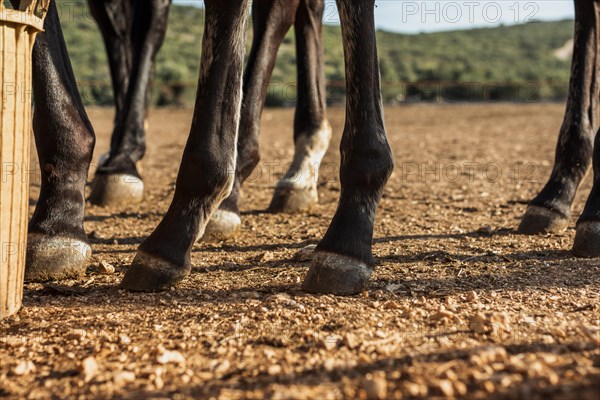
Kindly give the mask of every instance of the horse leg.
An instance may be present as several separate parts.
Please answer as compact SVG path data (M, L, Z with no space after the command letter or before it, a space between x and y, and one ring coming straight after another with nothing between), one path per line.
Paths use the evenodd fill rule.
M122 286L130 290L143 291L161 290L173 285L189 274L191 249L198 236L202 234L209 219L220 203L229 193L233 184L236 158L236 145L242 95L242 78L246 22L248 0L205 0L205 31L203 39L199 81L192 125L187 143L185 147L172 202L166 214L156 229L139 247L135 258L123 279Z
M132 43L130 39L133 19L134 19L134 2L125 0L104 0L98 1L88 0L88 4L91 14L95 20L102 34L110 69L116 113L115 114L115 122L120 119L123 112L133 61L133 54Z
M258 136L260 128L260 120L267 93L269 82L276 59L277 52L286 34L294 22L295 15L299 0L255 0L252 5L253 31L253 41L244 77L244 93L239 129L237 165L233 187L231 193L221 204L219 208L214 214L206 229L204 239L214 240L227 238L236 234L241 223L238 204L242 185L252 172L260 160Z
M101 160L93 181L90 203L100 205L112 205L136 203L143 200L144 185L136 164L142 159L145 153L145 122L151 73L156 54L163 43L166 31L170 0L137 1L133 0L110 0L97 2L89 1L91 10L102 31L110 64L116 107L115 127L111 139L111 148L107 158Z
M317 186L319 167L323 157L328 147L331 136L331 127L326 117L326 90L324 70L324 62L322 42L322 20L324 9L324 2L320 0L302 0L298 8L295 23L298 86L297 87L297 103L294 124L294 134L295 152L293 160L286 173L277 184L269 209L272 212L296 212L309 208L318 202Z
M346 69L346 123L340 147L341 155L340 177L341 193L337 209L332 221L321 242L317 245L311 266L303 284L303 289L309 292L340 294L353 294L361 291L372 273L374 262L371 251L375 213L385 184L393 169L393 157L386 137L381 99L374 19L374 0L357 1L351 0L337 0L341 21Z
M592 189L587 200L584 210L577 222L575 239L573 247L573 252L576 256L585 257L600 257L600 130L595 137L593 160L593 169L594 179Z
M45 32L38 34L33 50L33 85L35 106L33 120L34 133L41 173L41 189L34 213L29 223L25 277L26 281L40 281L78 277L84 274L91 251L83 226L85 203L84 191L95 140L93 129L85 112L76 84L63 36L55 2L51 2L44 26Z
M530 203L518 229L520 233L533 234L563 231L568 223L572 203L582 180L589 168L593 149L593 136L598 126L598 97L600 88L597 76L597 71L600 65L598 58L598 37L600 30L600 1L576 0L575 5L576 14L574 47L569 92L566 111L556 147L555 161L549 181L538 195Z

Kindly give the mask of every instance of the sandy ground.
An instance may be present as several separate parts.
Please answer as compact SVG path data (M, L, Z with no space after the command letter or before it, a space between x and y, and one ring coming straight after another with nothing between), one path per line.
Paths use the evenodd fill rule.
M190 110L156 110L151 113L148 150L143 169L148 196L142 205L118 209L88 207L85 225L95 254L84 281L26 285L24 308L15 316L0 322L0 396L42 398L67 396L165 398L405 398L466 396L480 398L600 398L600 264L597 259L581 260L570 255L577 213L581 212L590 183L588 178L576 202L571 227L563 234L533 237L518 236L514 232L527 203L548 177L563 105L490 105L410 106L386 109L386 121L397 164L379 209L374 248L378 266L367 291L356 297L312 296L298 290L309 264L293 258L300 248L318 242L334 212L339 193L337 149L343 126L344 109L329 110L335 136L322 168L319 206L301 215L264 214L275 183L292 156L292 110L267 110L263 118L261 171L246 186L243 199L243 232L233 241L194 246L192 275L177 289L157 294L131 294L116 287L141 241L153 230L168 206L191 118ZM113 111L93 108L89 111L98 135L96 158L107 149ZM115 266L114 274L100 274L99 263Z

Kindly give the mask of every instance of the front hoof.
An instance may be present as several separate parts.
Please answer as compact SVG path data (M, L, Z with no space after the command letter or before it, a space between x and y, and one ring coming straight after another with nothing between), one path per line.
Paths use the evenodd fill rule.
M25 281L30 282L39 282L77 278L82 278L86 270L89 259L91 256L91 246L86 242L78 239L65 237L55 237L37 233L29 233L28 237L26 258Z
M310 209L311 208L318 203L318 195L316 185L314 185L307 187L298 187L292 182L285 180L281 180L276 186L275 191L268 209L269 212L276 213L282 212L287 213L294 213Z
M600 222L581 222L577 224L576 234L572 251L575 256L580 257L600 257Z
M89 198L90 204L101 206L115 206L140 203L143 199L144 195L144 184L142 179L136 176L128 174L97 174L92 183L92 190Z
M202 240L206 242L226 240L235 237L239 232L241 221L239 215L231 211L217 209L213 214L206 227L203 235L198 240Z
M179 266L153 255L138 250L138 251L130 267L126 273L121 283L121 287L131 291L148 292L153 292L166 290L174 286L188 276L191 270L189 265L183 266Z
M543 207L532 205L528 206L517 231L522 234L532 235L550 233L559 233L563 231L567 228L569 221L566 217L561 214Z
M372 273L373 269L360 260L349 257L328 252L318 251L314 253L312 263L307 275L303 283L302 288L305 292L340 295L351 295L359 293L364 289Z

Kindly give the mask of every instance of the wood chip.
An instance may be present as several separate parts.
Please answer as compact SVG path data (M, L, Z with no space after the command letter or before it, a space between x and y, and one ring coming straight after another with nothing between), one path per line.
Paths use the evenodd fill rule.
M173 364L184 365L186 360L182 354L178 351L173 351L167 350L162 347L159 347L157 358L157 362L160 364Z
M349 332L344 335L344 342L343 340L344 345L350 349L354 349L360 345L360 342L357 335Z
M112 265L106 262L100 262L98 265L98 269L99 273L109 275L114 273L115 271L115 267Z
M481 334L486 333L488 330L488 320L485 315L481 313L477 313L477 314L471 317L469 321L469 327L473 332Z
M66 336L68 339L81 341L82 340L87 336L87 334L86 330L82 329L74 329L70 331L69 331Z
M116 373L114 377L114 381L117 386L122 386L128 383L134 382L136 378L136 376L134 372L130 371L121 371Z
M90 356L81 361L79 368L79 370L86 383L91 381L99 372L99 367L97 362L95 358Z
M282 368L281 366L277 364L272 364L274 365L270 365L267 370L268 375L270 375L272 376L280 374L282 370Z
M454 395L454 387L451 381L446 379L445 379L438 381L437 386L438 388L443 395L447 397L453 397Z
M26 360L28 361L22 360L13 368L12 373L17 376L23 376L28 374L31 372L35 371L35 366L32 361Z
M455 314L447 310L440 310L430 316L430 320L434 321L438 321L444 319L450 320L454 319L455 315Z
M383 400L387 398L388 392L387 387L387 383L384 373L368 374L364 384L364 389L369 400Z
M472 290L467 293L467 300L471 302L475 302L478 301L478 296L476 292Z

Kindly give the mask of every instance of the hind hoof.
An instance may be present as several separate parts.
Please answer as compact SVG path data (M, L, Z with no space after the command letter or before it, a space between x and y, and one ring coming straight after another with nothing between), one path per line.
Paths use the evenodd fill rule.
M539 206L529 205L519 225L518 232L522 234L532 235L550 233L559 233L563 231L567 228L569 220L562 215L558 213Z
M124 276L120 286L130 291L147 292L154 292L166 290L174 286L188 276L191 270L191 266L179 266L155 256L151 255L140 250L139 249L130 267Z
M314 253L311 266L305 279L302 286L302 290L312 293L330 294L339 295L351 295L360 293L365 287L372 273L373 269L363 262L353 258L332 253L318 251Z
M239 232L241 221L240 217L235 213L230 211L218 209L213 214L206 227L203 235L198 239L206 242L226 240L235 237Z
M600 257L600 222L582 222L577 224L576 234L572 251L575 256L580 257Z
M36 233L30 233L28 237L26 258L25 281L30 282L42 282L47 281L80 278L84 275L91 253L91 248L89 244L81 240L64 237L54 237Z
M306 210L311 208L318 203L318 195L316 186L306 187L295 187L294 184L287 181L283 180L278 183L268 209L269 212L276 213L282 212L285 213L294 213Z
M94 177L92 185L92 191L89 198L90 204L101 206L114 206L139 203L143 200L144 194L144 184L142 179L133 175L127 174L99 174Z

